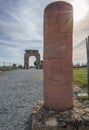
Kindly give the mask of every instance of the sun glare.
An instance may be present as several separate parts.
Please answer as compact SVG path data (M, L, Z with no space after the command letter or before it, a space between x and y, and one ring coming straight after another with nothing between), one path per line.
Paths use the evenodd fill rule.
M82 20L83 20L86 15L88 11L88 6L86 0L72 0L72 4L74 9L74 22L78 22Z

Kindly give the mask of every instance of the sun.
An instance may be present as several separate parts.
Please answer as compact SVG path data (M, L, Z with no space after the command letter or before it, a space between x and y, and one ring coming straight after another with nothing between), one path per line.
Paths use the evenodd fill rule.
M74 22L78 22L82 20L83 20L86 15L88 11L88 5L86 1L87 0L72 0L72 4L74 9Z

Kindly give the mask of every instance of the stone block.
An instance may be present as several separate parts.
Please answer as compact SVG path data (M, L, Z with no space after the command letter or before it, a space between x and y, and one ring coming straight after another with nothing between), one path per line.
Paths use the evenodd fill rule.
M72 45L73 19L73 10L72 6L68 3L60 1L58 2L54 2L50 4L45 8L44 17L44 102L45 106L51 110L62 111L67 110L73 107L73 91L72 72Z

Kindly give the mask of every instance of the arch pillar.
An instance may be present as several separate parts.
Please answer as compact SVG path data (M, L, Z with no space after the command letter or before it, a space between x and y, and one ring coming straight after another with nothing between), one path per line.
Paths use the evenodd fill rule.
M36 68L39 69L40 67L40 55L39 52L37 56L36 54L36 60L37 64Z
M24 68L27 69L29 68L29 58L25 52L24 57Z

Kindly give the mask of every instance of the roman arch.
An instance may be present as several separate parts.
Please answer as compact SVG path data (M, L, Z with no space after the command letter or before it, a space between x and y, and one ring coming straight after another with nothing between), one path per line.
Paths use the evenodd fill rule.
M24 67L25 69L29 69L29 57L31 56L35 56L36 57L36 61L37 65L36 64L36 69L39 69L40 65L40 55L38 50L25 50L24 59Z

